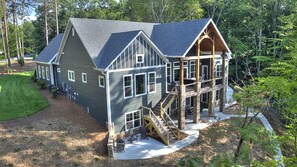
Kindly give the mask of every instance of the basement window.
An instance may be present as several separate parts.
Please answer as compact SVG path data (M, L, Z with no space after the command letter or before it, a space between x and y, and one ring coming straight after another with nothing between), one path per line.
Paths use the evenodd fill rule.
M140 117L140 111L134 111L132 112L126 113L125 116L125 128L126 130L133 129L139 127L140 127L141 123L140 120L141 122Z
M87 83L87 74L86 73L82 73L82 81L83 83Z

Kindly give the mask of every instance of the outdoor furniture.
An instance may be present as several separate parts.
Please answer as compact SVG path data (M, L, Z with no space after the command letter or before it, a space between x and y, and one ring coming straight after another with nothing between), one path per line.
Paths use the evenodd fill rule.
M147 139L148 141L148 132L147 128L143 127L141 127L140 130L140 135L141 139Z
M117 138L116 141L116 152L125 152L126 151L125 144L125 139L123 138Z
M130 141L131 145L133 143L136 143L138 140L138 134L133 134L129 136L128 141Z

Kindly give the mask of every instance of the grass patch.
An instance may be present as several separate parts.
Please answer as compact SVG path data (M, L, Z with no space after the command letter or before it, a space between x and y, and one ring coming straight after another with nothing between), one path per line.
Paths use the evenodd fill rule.
M30 80L31 76L32 76L33 72L24 72L20 73L12 74L10 75L0 76L0 121L10 120L27 116L40 111L44 109L48 106L48 102L45 99L40 93L32 84Z

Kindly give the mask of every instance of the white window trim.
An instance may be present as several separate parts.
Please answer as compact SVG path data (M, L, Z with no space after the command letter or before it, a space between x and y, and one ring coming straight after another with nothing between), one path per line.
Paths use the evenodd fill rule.
M176 73L174 73L176 69L177 70L180 70L180 68L173 68L173 75L172 76L173 82L178 82L180 81L176 81L175 78L174 74ZM184 74L184 79L187 78L189 78L188 71L188 67L184 67L185 70L186 68L186 72Z
M137 110L133 111L125 113L125 131L127 131L135 129L139 127L141 127L142 122L141 121L141 114L140 110ZM133 116L133 121L132 119L133 124L133 128L128 129L127 126L127 114L135 113L136 112L140 113L139 114L139 126L135 127L134 124L135 119L134 118L134 114L132 114Z
M68 80L74 82L75 82L75 72L71 70L68 70ZM72 75L69 73L73 73L73 79L69 77Z
M60 68L57 68L57 72L60 73L61 72Z
M202 65L201 76L202 74L201 79L203 80L209 80L209 66L207 65ZM207 72L204 77L205 78L202 78L204 73L204 69L206 66ZM207 79L206 78L207 75Z
M75 36L75 30L72 26L72 36Z
M135 97L142 96L147 94L147 77L146 73L137 73L139 74L135 74L134 77L134 87ZM145 84L144 82L145 89L144 87L144 93L140 94L136 94L136 76L140 76L138 75L144 75L144 80Z
M49 82L49 70L47 66L46 69L46 78Z
M42 78L45 79L45 70L43 65L42 68Z
M172 82L172 69L171 65L172 67L171 62L170 62L166 64L166 69L167 69L166 76L166 80L168 76L170 78L170 82ZM168 66L167 65L169 65L169 76L167 75L168 71Z
M105 88L105 81L103 76L98 76L99 87L104 88ZM102 86L100 80L103 79L103 84Z
M41 77L41 69L39 64L38 66L38 75L40 79Z
M86 73L82 73L82 81L83 83L87 83L87 74ZM84 74L86 79L84 82Z
M128 75L123 75L123 93L124 99L132 98L133 96L133 92L134 94L133 89L134 89L133 86L133 78L132 74ZM131 96L125 96L125 77L130 77L131 79L131 86L130 84L131 90Z
M148 87L148 92L149 94L156 93L156 72L149 72L148 74L147 81L148 79L147 85L148 83L147 89ZM154 88L155 86L154 91L150 91L150 88L149 83L150 85L149 76L150 74L154 74Z
M190 73L188 77L192 78L196 78L196 60L192 61L194 60L190 61ZM191 76L194 71L195 77L193 77ZM193 71L192 70L192 66L194 66L195 67ZM192 65L192 63L193 63L193 64Z
M136 54L136 63L139 64L143 64L144 62L144 54ZM142 57L142 61L140 62L138 62L138 57L142 56L140 57Z

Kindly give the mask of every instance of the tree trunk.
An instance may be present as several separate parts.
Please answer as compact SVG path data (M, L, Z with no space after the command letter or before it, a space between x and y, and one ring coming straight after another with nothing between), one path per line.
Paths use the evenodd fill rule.
M55 0L55 13L56 27L56 33L58 36L59 32L59 27L58 24L59 26L58 21L58 10L57 1L59 0Z
M238 73L238 61L239 61L236 55L235 62L235 68L236 78L236 82L237 84L239 80Z
M237 146L237 148L235 154L235 158L234 156L235 162L236 162L239 156L243 142L244 140L242 136L241 137Z
M47 46L49 42L48 37L48 17L47 19L48 15L48 0L43 1L45 2L45 10L44 8L45 12L45 36L46 44Z
M17 58L20 59L20 51L18 39L18 27L17 22L16 9L16 5L15 0L13 0L12 3L12 10L13 22L14 26L15 42L16 46Z
M6 7L5 0L2 0L2 4L3 16L4 27L5 39L5 45L6 55L8 66L9 68L11 65L10 54L8 42L9 41L8 36L7 20L6 19Z

